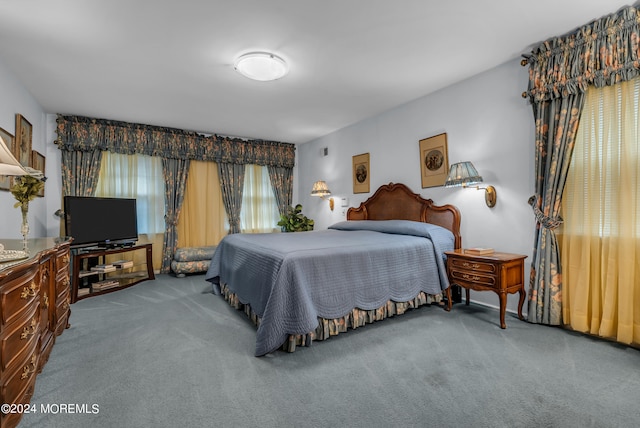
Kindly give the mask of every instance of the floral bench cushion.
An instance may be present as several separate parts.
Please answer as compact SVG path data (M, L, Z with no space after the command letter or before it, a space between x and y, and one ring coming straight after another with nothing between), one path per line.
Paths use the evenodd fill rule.
M212 259L216 248L216 246L207 246L203 247L192 247L178 248L174 256L174 261L180 262L210 260Z
M174 259L171 263L171 270L178 275L183 276L188 273L202 273L207 271L214 253L216 246L210 246L206 247L189 247L177 249L175 254Z

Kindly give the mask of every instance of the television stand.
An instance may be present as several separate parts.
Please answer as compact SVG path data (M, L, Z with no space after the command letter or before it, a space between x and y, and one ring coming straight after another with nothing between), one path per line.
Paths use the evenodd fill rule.
M115 291L132 286L143 281L155 279L152 261L152 244L143 244L113 248L106 248L76 249L72 250L72 277L71 304L82 299Z

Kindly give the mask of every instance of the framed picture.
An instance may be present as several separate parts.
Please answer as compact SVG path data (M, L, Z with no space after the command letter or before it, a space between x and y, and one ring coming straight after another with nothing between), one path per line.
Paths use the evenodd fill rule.
M445 183L448 173L449 166L448 162L447 141L447 135L445 133L434 136L419 141L421 169L421 178L422 188L441 186Z
M30 153L32 154L31 159L31 167L42 172L44 175L45 171L45 156L34 150ZM36 195L40 197L44 197L44 185L41 191Z
M14 150L15 150L14 154L17 160L24 166L30 166L32 143L32 124L24 118L21 114L16 114L16 141Z
M0 135L4 141L8 148L11 153L15 153L15 147L14 136L2 128L0 128ZM9 191L12 183L11 177L5 176L0 176L0 190Z
M369 153L353 156L353 193L368 193L370 190L370 174L369 157Z

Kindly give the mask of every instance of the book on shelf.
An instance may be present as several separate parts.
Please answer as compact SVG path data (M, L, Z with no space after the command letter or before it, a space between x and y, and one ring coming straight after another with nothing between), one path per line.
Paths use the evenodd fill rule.
M111 264L117 268L122 269L133 267L133 261L131 260L119 260L111 263Z
M471 248L465 249L465 253L471 254L474 255L485 255L494 253L494 249L493 248L485 247L475 247Z
M108 268L113 267L113 264L109 263L110 264L99 264L93 267L100 268Z
M77 291L77 296L82 296L90 294L90 288L79 288Z
M99 271L82 270L78 273L78 277L81 278L88 276L93 275L100 273Z
M111 288L116 287L120 285L119 281L115 280L105 280L103 281L99 281L92 284L92 290L95 291L100 291Z
M116 267L112 265L100 265L92 267L91 266L91 271L103 273L111 272L116 270Z

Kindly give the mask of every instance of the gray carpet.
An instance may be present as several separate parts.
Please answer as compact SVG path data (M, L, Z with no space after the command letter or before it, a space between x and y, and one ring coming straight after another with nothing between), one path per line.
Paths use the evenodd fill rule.
M49 361L38 378L32 403L39 409L42 405L83 404L98 413L27 414L19 427L391 427L634 427L640 424L640 350L554 328L529 324L509 315L506 330L499 329L497 310L474 305L456 304L450 314L437 307L426 307L349 332L290 354L279 352L260 358L254 357L255 328L242 314L228 306L223 299L210 293L210 288L201 275L179 279L162 274L158 278L121 291L86 299L72 305L71 327L58 337Z

